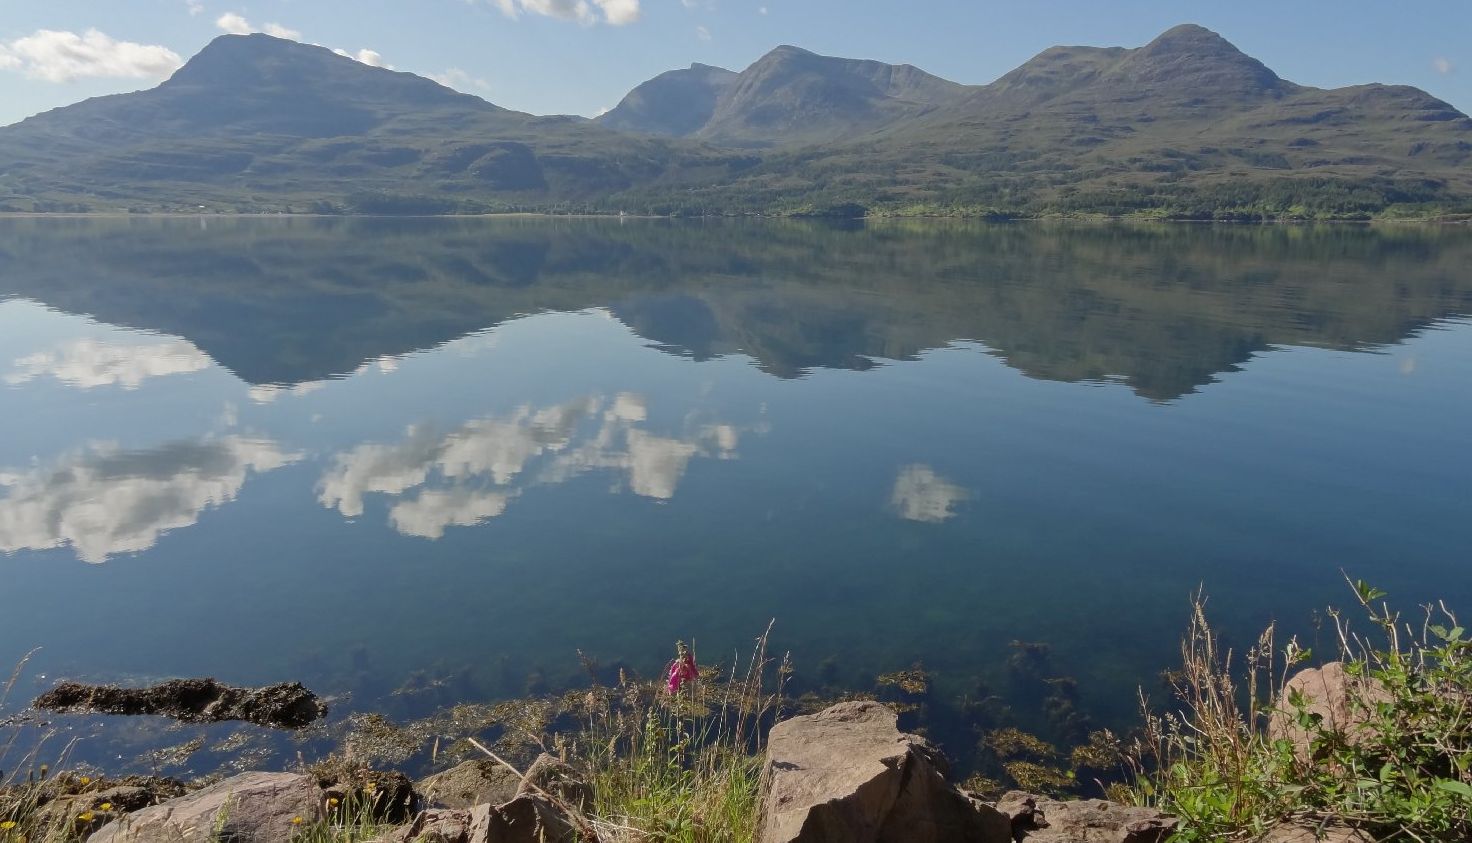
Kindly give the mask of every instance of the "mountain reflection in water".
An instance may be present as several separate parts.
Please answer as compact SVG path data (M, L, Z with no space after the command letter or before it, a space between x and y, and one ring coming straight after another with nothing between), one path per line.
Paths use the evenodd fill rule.
M201 221L11 220L0 240L0 296L21 296L108 322L182 337L252 384L294 384L349 374L366 361L428 348L525 314L604 307L657 347L700 360L740 352L777 377L799 377L815 368L863 369L963 340L977 341L1031 377L1070 381L1117 379L1149 399L1172 400L1195 391L1262 351L1284 344L1359 349L1393 343L1436 320L1472 312L1472 237L1462 230L1262 227L878 224L856 231L817 225L731 222L307 219L268 222L228 219Z

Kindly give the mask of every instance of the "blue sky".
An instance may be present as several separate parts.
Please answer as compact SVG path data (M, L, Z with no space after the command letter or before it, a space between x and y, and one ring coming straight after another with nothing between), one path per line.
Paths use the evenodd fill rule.
M1469 112L1472 106L1472 0L1429 0L1400 4L1380 0L1191 2L1156 0L948 0L941 2L858 0L0 0L0 125L91 96L149 87L223 31L267 30L342 50L360 58L433 77L504 106L537 113L594 114L613 105L635 84L665 70L699 61L740 70L774 45L790 43L827 54L909 63L960 82L987 83L1049 46L1059 44L1138 46L1173 24L1192 21L1214 29L1291 81L1324 87L1379 81L1417 85Z

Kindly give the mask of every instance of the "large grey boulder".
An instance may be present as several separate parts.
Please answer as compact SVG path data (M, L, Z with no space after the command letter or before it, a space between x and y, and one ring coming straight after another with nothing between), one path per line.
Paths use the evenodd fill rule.
M232 843L280 843L287 840L300 825L317 822L323 815L323 792L311 776L287 773L258 773L239 775L198 791L148 807L109 823L88 839L94 843L184 843L188 841L228 840Z
M876 702L841 703L817 714L794 718L772 727L763 775L763 820L759 838L762 843L969 843L1011 843L1011 830L1007 818L993 808L970 799L945 781L946 765L942 755L920 737L899 732L895 713Z
M491 761L471 760L445 771L429 776L418 782L415 789L429 804L447 808L466 809L479 804L500 804L514 799L522 782L521 777L507 768Z
M1005 794L997 804L998 810L1009 818L1013 838L1024 843L1164 843L1178 824L1175 819L1154 809L1122 805L1104 800L1058 801L1015 791Z

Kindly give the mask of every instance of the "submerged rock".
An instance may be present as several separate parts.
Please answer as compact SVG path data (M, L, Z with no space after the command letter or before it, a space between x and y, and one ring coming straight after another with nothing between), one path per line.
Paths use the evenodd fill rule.
M941 754L922 738L899 732L895 713L879 703L862 701L838 704L817 714L794 718L774 726L768 738L768 756L764 772L763 826L758 839L764 843L900 843L1010 843L1012 837L1009 819L992 807L969 798L946 781L946 763Z
M256 689L226 686L211 678L172 680L149 688L134 689L64 682L37 698L32 705L38 709L64 713L97 713L115 715L161 715L192 723L207 723L238 720L275 728L296 729L304 727L325 716L327 708L314 693L298 683L284 683Z
M322 818L323 792L311 776L285 773L249 773L227 779L207 788L126 815L106 825L89 839L90 843L153 843L157 841L226 840L236 843L278 843L289 840L299 825L315 823Z

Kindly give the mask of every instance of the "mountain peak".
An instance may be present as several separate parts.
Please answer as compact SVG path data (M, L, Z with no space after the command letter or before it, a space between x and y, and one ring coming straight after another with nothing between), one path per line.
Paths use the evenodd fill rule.
M267 93L293 100L314 97L313 90L325 101L438 105L453 104L463 107L487 107L485 101L454 91L426 78L366 64L324 47L258 33L243 35L222 35L213 40L159 87L162 92L248 92L255 97Z
M279 71L324 62L344 59L325 48L308 45L260 33L246 35L222 35L212 40L175 73L170 82L194 84L231 85L242 81L235 75L245 70L274 64Z
M1249 58L1220 34L1201 26L1187 23L1170 28L1142 47L1137 51L1143 55L1176 55L1187 54L1199 56L1234 57Z
M1196 98L1278 95L1293 87L1259 61L1247 55L1216 32L1195 24L1182 24L1169 29L1144 46L1131 51L1119 64L1115 77L1144 88L1177 90Z
M1152 43L1164 42L1217 41L1228 44L1225 39L1216 32L1198 24L1190 23L1183 23L1172 27L1159 35Z
M646 134L681 137L695 132L710 118L722 93L729 88L737 77L736 73L727 69L693 62L688 69L668 71L637 86L614 108L595 119L609 128Z
M781 44L769 51L764 57L791 56L813 56L818 55L810 51L793 45L785 44Z

